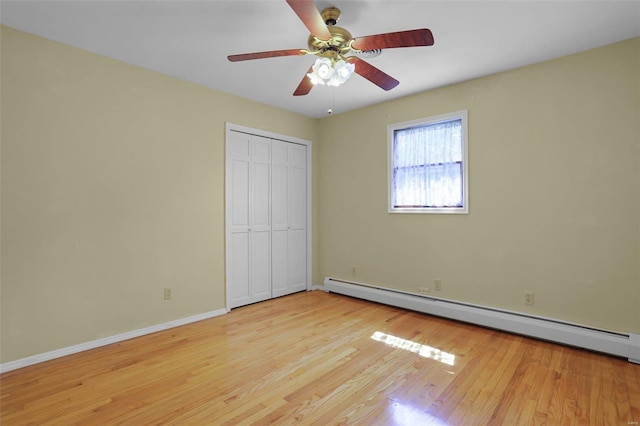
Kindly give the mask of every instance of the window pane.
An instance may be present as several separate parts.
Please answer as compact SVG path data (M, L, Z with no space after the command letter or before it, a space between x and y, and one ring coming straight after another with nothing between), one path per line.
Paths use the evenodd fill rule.
M462 189L462 163L451 163L432 166L412 167L394 169L394 207L462 207L463 194Z
M431 124L426 126L404 129L395 131L394 144L394 166L401 167L413 165L436 164L462 161L462 120L458 119L446 122Z
M421 207L463 207L463 166L462 119L455 119L450 121L436 123L423 126L397 130L394 132L393 151L393 195L392 202L394 207L416 208Z

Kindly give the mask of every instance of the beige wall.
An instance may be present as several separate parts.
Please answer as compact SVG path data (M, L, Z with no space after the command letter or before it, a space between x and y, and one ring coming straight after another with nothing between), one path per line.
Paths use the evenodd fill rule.
M640 38L617 44L322 119L319 128L319 156L320 269L323 275L411 291L422 285L433 288L433 280L442 279L443 290L432 294L455 300L541 315L624 332L640 332ZM468 109L469 127L470 215L412 215L387 213L387 124L461 110ZM535 306L523 305L524 291L535 292Z
M319 284L323 276L334 276L412 291L437 279L443 280L442 297L538 314L621 331L640 332L640 106L640 39L634 40L319 120L311 119L235 97L2 27L1 110L1 316L0 363L224 307L224 133L225 121L314 141L314 284ZM469 109L471 214L464 216L389 215L386 210L386 124L463 109ZM536 305L528 308L522 305L523 291L535 291ZM162 301L162 287L173 287L174 300Z
M1 105L2 109L2 230L1 347L0 363L225 307L224 268L224 138L226 121L316 142L315 120L235 97L76 49L2 27ZM173 301L163 301L163 286L173 287ZM316 269L316 282L322 281Z

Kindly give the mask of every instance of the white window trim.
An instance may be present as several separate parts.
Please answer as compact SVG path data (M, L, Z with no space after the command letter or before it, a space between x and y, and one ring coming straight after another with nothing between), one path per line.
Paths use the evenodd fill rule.
M442 214L469 214L468 153L468 131L467 110L460 111L404 122L391 124L387 126L388 158L388 213L394 213ZM395 131L412 127L423 126L433 124L440 122L455 120L456 119L462 120L463 180L463 207L439 208L431 207L417 208L397 208L393 207L393 158L394 134Z

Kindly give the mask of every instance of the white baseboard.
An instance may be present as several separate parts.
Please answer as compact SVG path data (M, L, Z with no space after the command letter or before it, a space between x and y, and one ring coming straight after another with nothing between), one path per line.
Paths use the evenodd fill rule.
M227 309L220 309L196 315L127 332L59 349L0 364L0 373L6 372L42 362L107 345L114 343L180 326L225 314Z
M324 290L376 302L461 321L563 344L627 358L631 362L640 363L640 334L627 334L611 332L553 319L535 316L477 305L468 304L375 286L326 277L324 281Z

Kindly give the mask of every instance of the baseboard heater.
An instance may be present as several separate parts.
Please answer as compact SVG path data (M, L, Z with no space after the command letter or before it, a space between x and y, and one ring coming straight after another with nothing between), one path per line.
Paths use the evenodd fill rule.
M376 286L326 277L324 281L324 290L353 297L451 319L567 345L627 358L632 362L640 364L640 335L611 332L562 321L482 306L469 304Z

